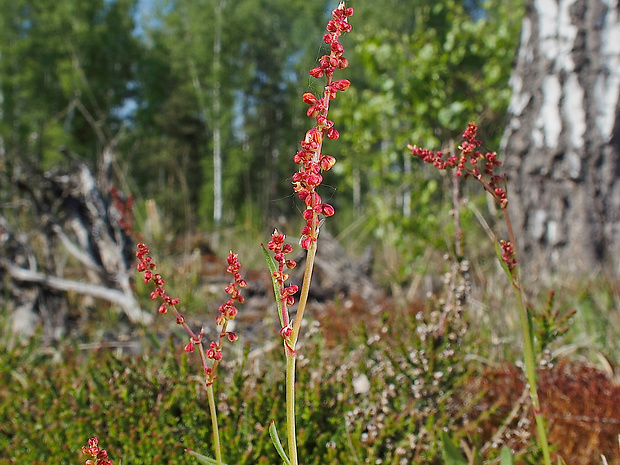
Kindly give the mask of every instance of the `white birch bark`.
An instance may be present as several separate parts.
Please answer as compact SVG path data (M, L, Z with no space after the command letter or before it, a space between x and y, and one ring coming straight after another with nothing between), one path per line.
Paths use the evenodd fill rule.
M501 147L508 178L510 209L523 259L540 270L583 274L606 268L620 271L620 29L618 2L609 0L530 0L527 5L516 66L511 81L513 93L509 108L509 119Z

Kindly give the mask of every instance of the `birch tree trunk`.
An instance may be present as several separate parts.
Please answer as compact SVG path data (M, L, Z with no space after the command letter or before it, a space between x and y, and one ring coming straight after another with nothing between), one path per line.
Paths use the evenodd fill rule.
M513 93L509 109L509 120L502 144L508 181L510 207L522 261L544 272L564 272L580 274L602 269L620 270L620 130L619 94L620 90L620 29L618 1L609 0L529 0L523 24L516 67L511 80Z

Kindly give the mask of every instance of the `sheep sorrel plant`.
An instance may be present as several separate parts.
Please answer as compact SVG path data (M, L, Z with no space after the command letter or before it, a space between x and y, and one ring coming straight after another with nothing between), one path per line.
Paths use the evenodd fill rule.
M286 414L287 422L288 458L280 444L273 421L270 430L274 444L286 464L298 465L295 425L295 384L296 348L308 298L317 249L321 216L328 217L334 215L334 209L331 205L324 203L316 190L322 182L321 172L331 169L337 160L332 156L323 154L322 149L325 137L334 140L339 138L339 133L334 127L334 123L328 119L330 101L336 98L337 92L346 90L351 83L347 79L333 80L335 69L345 69L348 65L348 60L343 56L344 48L339 41L341 35L352 30L347 18L353 15L353 8L345 8L345 3L341 2L333 12L323 39L330 47L330 54L322 56L319 61L319 66L310 70L310 75L318 79L325 77L327 81L320 99L311 93L304 93L302 100L310 106L306 116L316 119L316 126L307 131L301 147L294 157L294 162L300 166L299 171L292 176L294 190L306 206L303 215L306 225L302 228L300 246L307 251L306 263L295 321L290 320L288 308L294 303L294 296L299 290L297 285L286 286L288 275L283 268L292 269L297 263L284 257L293 250L292 245L284 243L285 236L276 229L267 247L275 254L273 259L263 246L263 251L271 273L281 329L280 334L284 340L284 349L286 357Z
M536 359L534 351L534 340L532 315L525 303L524 293L519 273L514 233L508 210L508 198L506 190L506 177L495 174L494 169L501 165L496 152L488 152L484 154L478 149L483 143L477 139L477 127L475 123L469 123L468 127L462 135L464 140L459 147L460 154L451 154L444 158L444 153L440 151L435 152L412 145L408 146L413 155L441 170L450 169L456 169L457 178L462 176L466 178L471 177L481 183L483 187L499 205L506 225L509 241L499 240L493 235L494 243L497 257L509 280L515 294L523 333L525 370L538 433L539 441L545 465L551 465L550 453L544 421L539 400L536 377Z
M336 98L337 92L346 90L351 83L345 79L333 80L335 69L345 69L349 62L343 57L344 47L338 42L341 35L352 30L348 20L354 10L346 7L343 1L333 12L323 39L330 48L330 54L320 58L318 66L310 70L310 75L318 79L325 77L327 81L322 95L319 99L311 93L304 93L303 101L309 105L307 116L316 120L316 126L308 130L299 150L294 157L294 162L301 166L292 178L295 191L306 206L302 216L306 222L301 232L300 245L307 253L306 264L297 311L293 322L290 317L289 309L295 302L294 296L299 290L299 286L285 284L289 277L285 270L296 267L296 262L285 257L293 251L293 247L285 242L285 235L275 229L267 248L274 253L273 259L266 248L262 247L272 279L286 358L286 405L288 456L281 445L273 420L269 429L274 446L285 463L291 465L298 465L295 424L295 385L296 347L307 302L316 255L320 225L323 218L334 215L334 207L323 202L317 190L322 182L322 172L331 169L336 161L333 156L322 154L323 139L338 139L339 135L328 115L330 101ZM204 463L222 465L222 460L213 387L217 368L222 358L222 344L225 338L233 342L237 339L237 334L226 330L228 322L234 319L237 313L235 302L244 303L239 289L247 285L239 273L240 266L236 254L229 253L227 271L234 275L234 281L224 289L231 297L220 309L216 324L221 327L219 340L211 343L206 351L202 344L203 330L197 335L191 330L178 310L179 299L170 297L165 290L163 277L155 272L156 266L151 259L149 249L143 244L139 244L136 256L139 260L137 270L144 273L144 283L154 282L156 290L151 293L151 300L161 298L164 302L159 306L158 313L166 313L170 308L175 313L177 323L183 327L191 338L184 351L192 352L198 347L202 362L213 430L214 460L192 451L187 451ZM210 367L209 360L213 361Z
M143 244L138 244L136 256L139 260L137 271L144 273L144 282L148 284L151 280L155 285L155 290L150 295L152 300L159 298L163 299L163 303L158 308L158 313L165 314L170 309L174 312L177 324L183 326L190 338L184 349L188 353L194 352L197 345L201 357L213 431L213 446L216 459L214 460L189 450L187 451L204 462L222 465L222 461L216 408L213 384L217 376L217 369L222 359L222 349L224 340L227 339L231 342L237 341L238 337L236 333L227 330L228 323L236 318L238 311L234 303L243 303L244 299L239 289L247 286L239 271L241 267L236 254L230 252L227 260L228 266L226 271L233 275L233 280L224 290L230 297L227 302L219 307L219 314L216 320L217 326L222 326L218 340L210 342L209 348L205 350L202 340L204 332L202 327L197 336L187 324L183 315L179 313L177 307L179 300L168 295L164 287L164 280L159 273L153 273L157 269L152 260L149 249Z

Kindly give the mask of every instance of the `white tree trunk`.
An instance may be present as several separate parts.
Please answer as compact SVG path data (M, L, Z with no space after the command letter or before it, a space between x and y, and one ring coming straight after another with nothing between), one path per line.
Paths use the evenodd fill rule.
M620 262L620 27L618 2L610 0L529 0L522 28L520 49L511 82L513 93L509 109L509 121L502 143L509 188L510 209L522 258L540 270L579 273L583 273L602 268L612 268L618 273Z

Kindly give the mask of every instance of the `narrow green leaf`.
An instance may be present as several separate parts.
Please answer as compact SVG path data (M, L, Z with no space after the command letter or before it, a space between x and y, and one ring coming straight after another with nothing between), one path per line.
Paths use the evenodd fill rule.
M277 271L276 266L274 261L265 247L261 244L262 251L266 261L270 274L274 291L274 295L277 306L279 319L281 327L285 327L284 326L281 303L279 296L280 296L280 292L279 285L274 275Z
M292 465L284 450L280 441L274 421L272 420L269 427L269 431L271 438L273 444L282 459L286 465Z
M467 461L464 459L459 450L452 442L446 433L442 431L441 439L442 453L442 457L445 465L467 465Z
M500 459L500 465L514 465L514 458L511 450L507 446L503 446L501 450Z
M558 457L557 461L557 465L566 465L565 461L560 457ZM604 461L604 465L607 465L606 458ZM603 456L602 456L603 458L605 457Z
M214 459L198 453L192 450L186 448L186 452L194 457L201 463L205 465L217 465L217 461Z
M534 349L534 329L533 316L530 308L526 307L527 320L529 332L529 336L532 349L533 347Z

